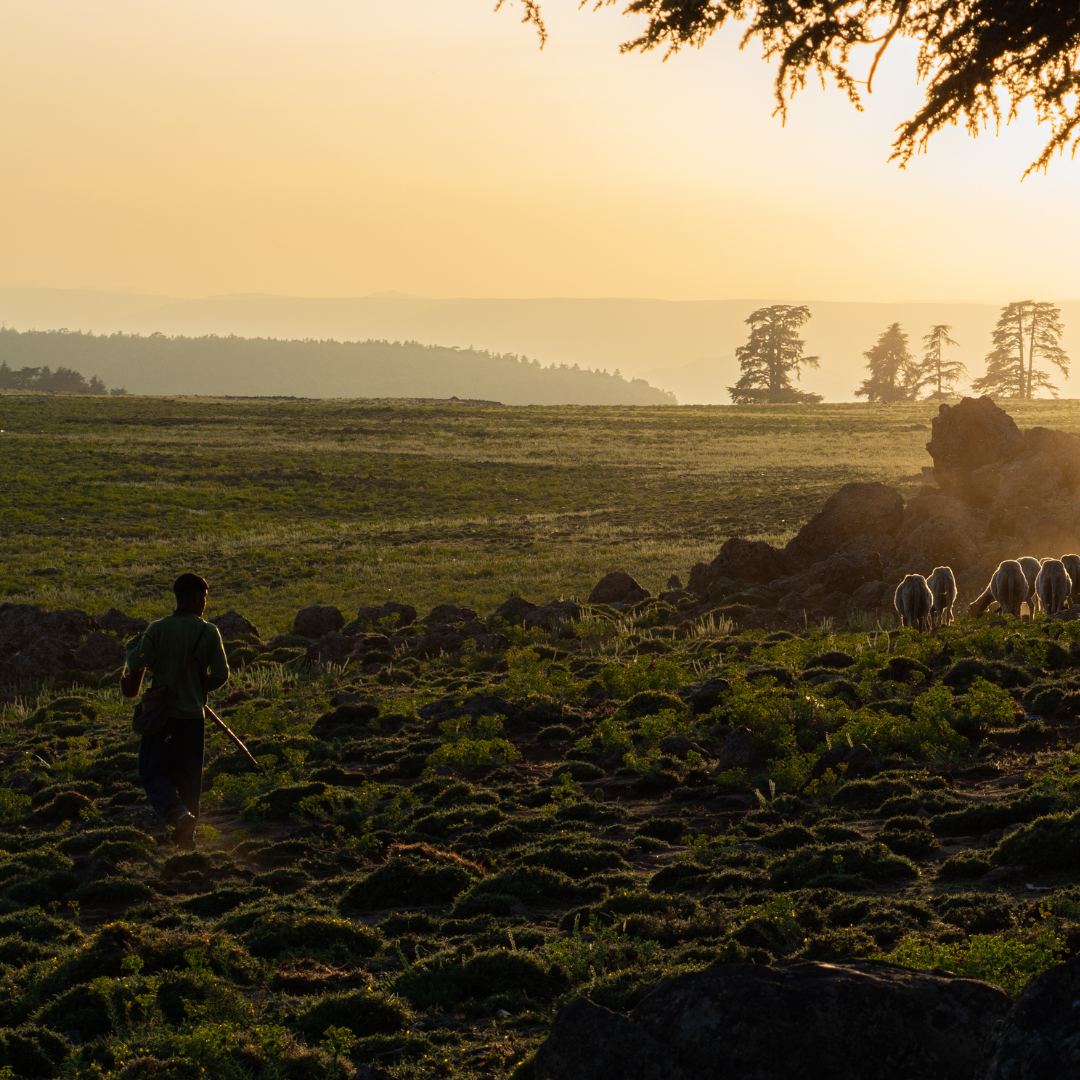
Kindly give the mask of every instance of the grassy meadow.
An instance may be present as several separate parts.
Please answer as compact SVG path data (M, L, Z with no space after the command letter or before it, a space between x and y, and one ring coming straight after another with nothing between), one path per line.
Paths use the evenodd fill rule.
M260 762L250 770L221 735L209 735L197 852L177 853L145 805L119 673L9 698L0 709L0 1076L76 1080L533 1080L532 1056L561 1006L580 996L626 1013L663 979L719 964L872 958L986 979L1013 995L1080 946L1080 621L964 617L935 633L811 625L798 633L743 630L714 611L689 618L655 598L622 612L596 605L547 630L499 620L455 652L424 650L421 625L355 635L358 653L342 665L308 663L306 640L291 632L295 609L321 600L353 616L359 605L392 598L414 604L467 603L486 616L513 590L537 602L586 593L605 570L626 569L655 591L734 533L783 540L843 481L914 478L925 463L932 405L765 408L511 409L474 403L107 399L0 395L0 566L5 600L160 615L176 572L195 568L212 580L211 614L235 606L260 627L227 643L232 676L212 701ZM1069 401L1016 409L1017 423L1078 430L1080 407ZM821 755L865 743L881 768L865 779ZM743 758L723 759L730 737L745 727Z
M451 600L488 611L514 590L541 604L554 597L585 596L604 571L625 568L654 591L735 534L783 541L813 514L836 486L852 480L895 481L916 475L925 464L932 405L782 407L516 408L459 402L124 398L37 395L0 393L0 594L11 601L104 610L113 605L149 617L161 610L170 580L182 569L195 569L212 581L211 613L235 607L272 632L287 629L297 607L320 601L347 609L393 597L424 607ZM1015 409L1017 423L1080 430L1080 404L1048 401Z

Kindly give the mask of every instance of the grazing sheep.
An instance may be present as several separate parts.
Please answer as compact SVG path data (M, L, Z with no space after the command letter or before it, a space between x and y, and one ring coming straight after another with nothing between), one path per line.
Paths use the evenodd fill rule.
M998 601L1002 612L1020 617L1022 604L1029 598L1028 582L1023 568L1018 560L1004 560L996 569L988 586L980 596L969 605L969 614L978 615L985 611L994 600Z
M1056 615L1064 609L1072 591L1072 582L1062 561L1055 559L1046 559L1036 579L1036 589L1041 607L1049 615Z
M1022 568L1028 585L1028 594L1026 598L1029 608L1029 612L1033 617L1038 605L1038 600L1035 585L1036 580L1041 568L1042 561L1033 557L1021 557L1016 560Z
M954 574L949 566L936 567L927 580L927 584L933 596L932 623L935 626L943 625L948 626L953 624L953 606L957 593L957 587Z
M931 614L934 598L925 578L918 574L909 574L898 585L894 594L894 605L900 616L902 625L929 632L931 626Z
M1070 554L1062 556L1061 560L1070 578L1072 585L1069 601L1069 607L1080 606L1080 555Z

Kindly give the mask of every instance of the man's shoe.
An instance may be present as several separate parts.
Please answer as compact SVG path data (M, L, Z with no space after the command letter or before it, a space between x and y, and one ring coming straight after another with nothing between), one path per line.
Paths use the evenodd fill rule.
M190 851L195 849L194 839L197 826L197 819L189 812L184 812L175 824L173 829L172 838L174 845L181 850Z

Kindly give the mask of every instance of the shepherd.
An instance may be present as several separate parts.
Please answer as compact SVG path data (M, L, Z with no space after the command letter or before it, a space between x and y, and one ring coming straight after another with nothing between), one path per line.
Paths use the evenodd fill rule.
M144 633L128 644L122 690L129 699L138 696L146 668L152 672L152 686L136 709L132 725L141 736L138 758L139 779L154 812L172 831L172 841L181 850L194 850L202 784L204 745L204 721L208 693L224 685L230 674L218 627L203 620L209 589L206 579L193 573L183 573L173 585L177 605L171 615L153 622Z

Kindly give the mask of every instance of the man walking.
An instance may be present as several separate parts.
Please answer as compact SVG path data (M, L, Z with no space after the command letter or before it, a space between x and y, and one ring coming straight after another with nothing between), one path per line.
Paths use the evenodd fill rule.
M140 682L143 669L151 669L154 688L176 686L171 715L159 732L142 735L138 756L139 780L156 815L172 828L172 840L181 850L193 850L201 796L204 743L204 710L209 692L225 684L230 674L218 627L203 620L209 584L199 575L183 573L173 585L177 605L171 616L152 622L142 636L127 645L126 668Z

